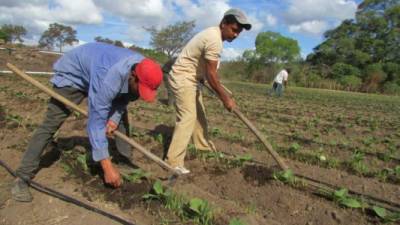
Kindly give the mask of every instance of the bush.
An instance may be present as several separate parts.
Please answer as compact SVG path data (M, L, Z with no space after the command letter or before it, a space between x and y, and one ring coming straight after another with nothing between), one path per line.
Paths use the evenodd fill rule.
M397 84L393 82L386 82L383 87L383 91L385 94L400 95L400 85Z
M10 38L9 34L4 31L0 29L0 40L3 40L3 42L8 42Z
M358 78L361 74L361 72L358 68L348 64L342 63L337 63L332 66L332 68L331 77L334 79L339 80L346 76L358 76Z
M379 87L379 85L385 81L387 77L386 73L383 71L383 67L381 63L376 63L374 64L369 65L365 68L364 73L365 77L366 77L364 85L363 90L367 92L374 92L378 91Z
M345 76L343 77L339 80L340 84L344 86L347 90L352 91L359 89L362 83L361 77L360 79L359 77L352 75L348 76Z
M387 77L387 81L399 81L400 79L400 64L395 63L391 62L387 62L389 63L385 63L383 67L384 72L388 75Z

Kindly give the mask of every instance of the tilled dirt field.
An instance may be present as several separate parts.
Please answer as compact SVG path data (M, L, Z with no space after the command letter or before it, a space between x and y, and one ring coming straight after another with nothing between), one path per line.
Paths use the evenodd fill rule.
M205 101L210 122L210 132L218 150L228 155L241 156L250 154L253 160L237 165L228 164L223 160L207 157L207 153L199 154L191 150L187 157L186 165L191 171L190 175L180 178L170 187L173 191L190 199L195 197L207 200L214 210L214 224L225 225L234 218L238 218L245 224L322 225L345 224L353 225L366 224L381 224L382 220L368 210L353 209L345 208L327 198L316 194L305 187L288 185L274 178L274 174L278 169L274 161L258 142L232 114L225 112L215 99L206 94ZM98 166L89 162L87 171L78 163L77 156L90 153L90 146L85 132L86 122L82 116L74 114L64 124L56 135L55 142L49 146L43 158L42 167L37 176L35 181L138 224L196 224L195 220L183 219L158 201L143 201L142 196L151 190L155 178L167 183L168 174L154 163L134 150L134 161L136 166L152 173L151 178L143 179L141 183L131 183L126 181L122 188L116 190L104 186ZM304 160L295 154L286 154L285 147L294 139L282 137L279 133L288 133L310 129L304 136L309 135L311 139L326 143L325 137L317 137L311 133L324 127L308 128L302 117L308 117L306 113L292 113L311 106L316 108L309 113L318 113L324 126L329 128L330 114L324 110L332 105L316 106L303 99L302 104L297 104L294 94L289 93L282 104L276 99L257 93L252 94L247 91L237 96L239 106L243 106L243 111L267 134L294 172L340 187L343 187L396 203L400 202L400 187L397 179L385 180L375 176L367 176L339 166L333 168L324 166L311 160ZM48 98L45 94L13 75L0 75L0 158L15 169L35 128L39 125L44 115ZM12 200L9 191L13 178L4 170L0 168L0 218L0 224L118 224L117 222L100 215L33 190L34 198L33 203L19 203ZM162 158L173 129L174 111L160 102L150 105L140 102L131 103L129 107L133 138ZM359 129L363 135L380 132L382 136L394 137L397 126L393 130L381 128L379 124L377 129L367 132L364 125L342 128L354 132ZM29 70L50 71L48 58L45 64L34 63L38 57L32 57ZM129 171L130 167L113 150L113 159L121 171ZM336 154L334 147L330 147L327 154L338 155L340 160L346 160L346 147L341 154ZM395 160L383 161L377 160L378 164L390 168L399 164ZM305 154L319 144L301 144ZM0 60L14 61L14 56L1 54ZM49 77L34 77L46 85ZM270 109L254 109L254 106L269 106L278 106ZM389 112L378 115L389 118L395 113ZM340 139L337 129L329 134ZM161 91L159 99L163 99L165 92ZM394 146L398 146L398 140L393 138ZM23 62L19 62L20 67L26 69ZM368 118L369 114L361 114L362 118ZM241 89L234 88L235 93L240 93ZM269 132L270 127L279 134ZM399 120L393 119L395 126ZM336 129L338 125L330 124ZM352 113L360 113L354 109ZM252 103L248 101L251 95ZM80 105L85 108L85 102Z

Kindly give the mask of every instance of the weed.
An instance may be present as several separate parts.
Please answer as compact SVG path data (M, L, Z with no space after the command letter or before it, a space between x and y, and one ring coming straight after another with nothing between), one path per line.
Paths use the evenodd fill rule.
M298 143L293 143L289 148L289 153L292 153L293 154L298 152L301 147Z
M231 220L230 219L229 225L245 225L245 223L240 220L236 218L235 218Z
M5 119L7 122L16 123L18 127L21 127L23 123L23 118L21 116L14 114L7 114L5 118Z
M210 132L211 134L211 136L216 137L220 136L221 134L221 130L219 128L215 127L213 127Z
M363 152L359 151L355 151L352 156L351 158L350 165L351 169L352 169L356 172L362 175L368 173L369 170L367 166L363 161L364 161L365 154Z

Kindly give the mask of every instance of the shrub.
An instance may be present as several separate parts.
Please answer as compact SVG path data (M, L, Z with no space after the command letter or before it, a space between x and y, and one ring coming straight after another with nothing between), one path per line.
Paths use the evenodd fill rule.
M363 90L367 92L376 92L378 89L380 84L386 80L387 76L385 72L383 71L383 67L381 63L377 63L369 65L365 68L364 73L365 77L366 77L364 85Z
M351 76L346 76L342 77L339 81L341 85L345 86L347 90L352 91L356 90L361 86L362 82L361 78L358 77L353 75L349 75Z
M390 82L386 82L383 87L383 92L386 94L400 95L400 85L396 84L398 83Z
M332 68L331 77L334 79L339 80L343 77L348 76L354 76L359 77L361 74L360 70L358 68L348 64L342 63L337 63L332 66Z

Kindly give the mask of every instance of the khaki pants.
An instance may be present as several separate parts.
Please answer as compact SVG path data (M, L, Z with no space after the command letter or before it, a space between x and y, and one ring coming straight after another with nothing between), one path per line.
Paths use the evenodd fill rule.
M198 83L187 79L186 76L181 75L179 76L170 76L168 80L175 98L176 118L176 123L172 139L167 156L168 162L172 167L183 166L186 153L186 148L189 143L191 136L196 149L201 150L215 151L215 147L211 141L209 140L205 110L202 99L202 92Z

